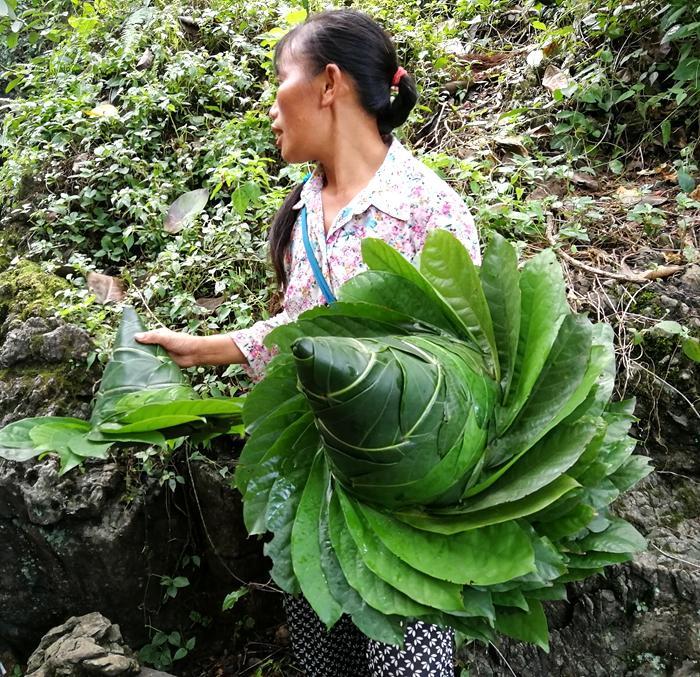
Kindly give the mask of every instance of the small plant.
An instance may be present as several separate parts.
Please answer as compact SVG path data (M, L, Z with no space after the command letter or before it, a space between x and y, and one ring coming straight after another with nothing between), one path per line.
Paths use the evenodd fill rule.
M233 608L238 601L248 592L248 588L244 587L240 589L232 592L227 595L224 600L222 604L222 611L227 611Z
M666 216L662 210L650 204L643 202L639 202L627 213L627 220L640 224L643 228L646 235L651 238L657 237L663 230L667 223Z
M696 338L692 336L688 327L672 320L663 320L658 322L652 327L636 332L633 341L635 345L643 344L645 335L649 334L666 336L671 337L678 337L682 351L687 357L695 362L700 363L700 339Z
M188 578L184 576L171 577L163 575L165 576L160 576L160 585L165 588L165 591L163 601L166 601L170 598L175 598L177 595L179 590L189 586L190 582Z
M178 631L165 632L149 626L154 632L149 643L143 646L138 653L140 661L160 670L168 669L176 662L186 657L196 646L196 637L186 638Z

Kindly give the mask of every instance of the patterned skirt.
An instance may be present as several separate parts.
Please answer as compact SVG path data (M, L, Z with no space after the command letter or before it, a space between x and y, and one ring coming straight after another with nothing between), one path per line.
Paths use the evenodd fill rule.
M413 622L406 627L403 648L370 640L357 629L348 616L342 616L329 633L304 597L285 596L284 602L293 650L298 666L307 677L454 677L454 635L453 630L417 621Z

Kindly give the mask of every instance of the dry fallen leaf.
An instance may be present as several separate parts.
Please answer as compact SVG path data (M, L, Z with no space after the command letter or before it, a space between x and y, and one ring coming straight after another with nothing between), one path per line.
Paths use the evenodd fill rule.
M689 195L690 198L694 200L700 201L700 185L697 186Z
M89 153L82 153L75 156L73 160L73 164L71 170L74 174L80 169L82 165L89 161L90 157Z
M215 310L224 303L225 297L203 297L195 299L196 303L203 308L211 312Z
M496 145L523 156L527 156L528 152L525 146L524 146L522 137L516 136L496 136L493 140Z
M528 65L536 69L542 62L544 58L544 51L541 49L536 49L528 53L526 60Z
M209 193L208 189L197 189L186 193L181 196L172 203L170 207L165 221L164 228L168 233L175 234L179 232L189 225L194 218L203 211L208 201Z
M559 41L555 40L548 40L543 47L543 51L546 56L552 56L559 49L560 45Z
M154 59L154 55L150 48L147 48L141 57L136 65L136 70L148 70L152 66Z
M540 183L536 189L529 195L528 199L533 200L540 200L550 196L555 196L560 198L564 196L566 192L566 188L563 182L555 179L553 179L543 183Z
M620 186L615 192L615 196L622 204L630 206L639 203L642 197L641 192L636 187L630 187Z
M89 290L93 292L98 302L104 304L114 301L118 302L123 300L125 296L124 291L124 283L121 279L99 273L91 272L87 275L87 285Z
M664 196L655 194L648 194L641 197L641 203L649 204L653 206L658 206L668 202L668 198Z
M564 89L570 84L570 77L568 72L560 69L550 64L545 71L542 81L543 86L552 91Z
M108 102L104 102L85 112L86 116L94 117L119 118L119 111L115 106Z
M545 123L532 128L531 128L526 131L526 135L535 138L539 138L551 135L553 130L551 123Z

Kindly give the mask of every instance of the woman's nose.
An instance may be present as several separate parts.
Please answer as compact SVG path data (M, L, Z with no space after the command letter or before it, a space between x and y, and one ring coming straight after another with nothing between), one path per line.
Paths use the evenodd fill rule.
M268 114L270 118L274 121L278 114L278 109L277 102L275 99L275 101L271 107Z

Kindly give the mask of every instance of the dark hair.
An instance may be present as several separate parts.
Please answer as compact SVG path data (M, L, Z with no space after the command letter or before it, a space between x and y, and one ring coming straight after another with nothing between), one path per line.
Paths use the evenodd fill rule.
M390 37L375 21L365 14L354 10L343 9L322 12L312 16L286 34L276 45L274 59L276 64L285 50L293 46L306 61L313 75L317 75L329 64L334 64L353 78L361 104L368 113L376 118L379 133L387 142L392 130L404 123L418 99L415 81L407 74L400 78L396 95L391 97L392 80L398 68L396 50ZM297 214L292 208L298 201L302 184L293 189L274 218L269 237L271 258L280 288L284 288L287 283L284 258Z

